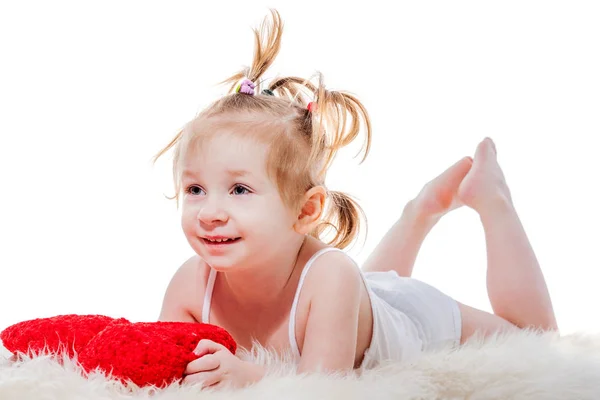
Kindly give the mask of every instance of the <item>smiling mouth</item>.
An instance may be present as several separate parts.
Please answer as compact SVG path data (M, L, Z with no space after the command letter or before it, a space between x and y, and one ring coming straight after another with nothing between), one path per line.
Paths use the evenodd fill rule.
M210 245L222 245L231 244L241 240L240 236L235 238L202 238L203 242Z

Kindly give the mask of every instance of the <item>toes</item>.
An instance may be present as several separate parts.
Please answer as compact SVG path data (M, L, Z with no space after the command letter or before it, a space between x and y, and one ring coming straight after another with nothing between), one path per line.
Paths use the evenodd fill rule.
M470 170L472 165L472 159L469 157L465 157L456 163L449 171L450 172L449 183L451 187L458 188L461 182Z
M458 161L445 171L449 172L452 171L452 173L461 173L466 174L470 168L472 164L473 159L470 157L464 157Z
M486 138L482 141L481 141L477 147L474 159L475 163L480 159L484 159L488 157L496 157L496 152L495 145L491 138Z
M495 142L490 139L490 141L491 141L494 152L497 154L497 149L495 143Z
M444 186L457 187L469 171L472 165L472 161L471 157L465 157L458 161L441 174L435 181L443 184Z
M470 157L465 157L460 160L454 165L455 174L461 181L464 177L464 176L468 173L471 168L473 163L473 159Z
M495 155L496 153L497 155L497 150L495 144L495 143L490 137L486 137L485 139L489 144Z

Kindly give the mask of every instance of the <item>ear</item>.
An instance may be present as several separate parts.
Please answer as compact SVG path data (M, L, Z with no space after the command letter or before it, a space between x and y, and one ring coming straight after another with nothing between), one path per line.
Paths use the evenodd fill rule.
M295 231L301 234L309 234L319 222L320 218L323 213L327 193L325 188L321 186L315 186L308 190L305 194L300 204L300 211L297 220L294 225Z

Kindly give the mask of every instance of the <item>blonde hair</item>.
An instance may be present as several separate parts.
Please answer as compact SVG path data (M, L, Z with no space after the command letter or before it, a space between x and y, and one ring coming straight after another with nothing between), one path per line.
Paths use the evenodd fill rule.
M364 140L361 150L364 160L369 152L371 139L371 124L365 107L355 96L344 92L326 90L319 72L317 84L297 77L281 77L272 80L265 88L271 91L268 95L261 93L263 83L260 79L272 64L280 49L283 25L279 12L271 9L271 19L265 18L260 28L254 30L255 38L254 58L251 65L222 82L230 85L229 94L214 102L201 112L178 133L171 142L154 157L155 161L173 147L174 152L173 173L176 190L175 199L179 201L182 164L191 145L197 146L226 127L233 127L235 132L243 132L244 137L256 139L268 145L267 162L267 171L276 184L284 202L291 207L298 207L303 196L310 188L324 184L326 174L339 149L353 142L359 135L364 126ZM344 249L357 238L364 213L355 200L345 193L327 190L327 206L321 221L310 235L323 241L323 234L332 227L335 234L328 244ZM256 95L239 94L236 88L243 77L255 83ZM308 110L308 105L311 101L316 106Z

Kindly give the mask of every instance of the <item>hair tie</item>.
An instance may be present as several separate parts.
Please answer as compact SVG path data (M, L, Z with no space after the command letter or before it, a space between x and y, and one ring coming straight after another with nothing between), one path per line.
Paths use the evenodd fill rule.
M309 102L307 106L308 111L311 112L315 111L317 107L317 104L314 102Z
M236 92L250 95L254 95L254 90L256 86L252 81L248 79L244 79L236 88Z
M274 96L274 92L269 89L265 89L263 90L262 90L261 94L270 96Z

